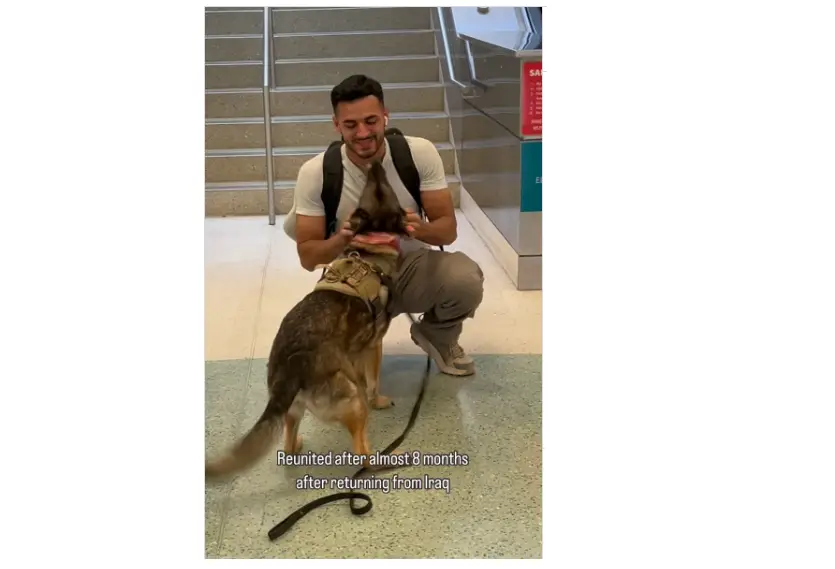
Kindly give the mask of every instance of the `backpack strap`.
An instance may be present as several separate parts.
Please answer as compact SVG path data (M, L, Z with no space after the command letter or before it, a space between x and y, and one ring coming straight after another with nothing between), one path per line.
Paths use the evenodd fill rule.
M400 130L392 127L385 131L386 137L388 141L392 160L400 178L406 188L417 204L418 210L418 215L424 216L420 191L421 182L420 177L414 162L408 143Z
M426 218L425 213L423 209L420 190L421 182L420 177L414 162L408 143L400 130L393 127L386 130L386 137L388 141L391 152L391 156L395 167L401 180L417 204L418 214L421 218ZM439 246L440 250L444 250L443 246Z
M343 168L341 150L343 140L336 140L331 143L325 152L323 159L323 181L321 193L321 197L325 212L325 239L329 238L336 230L337 212L341 196L343 180Z

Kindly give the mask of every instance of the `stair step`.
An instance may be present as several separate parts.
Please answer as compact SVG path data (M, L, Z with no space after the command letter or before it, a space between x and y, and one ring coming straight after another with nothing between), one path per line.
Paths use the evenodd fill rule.
M254 88L263 88L264 70L262 61L219 61L217 62L206 62L205 67L205 89Z
M362 30L371 31L393 29L431 29L430 7L410 7L398 8L394 7L374 8L366 8L299 8L273 9L272 13L273 29L275 33L311 33Z
M226 12L249 11L263 11L263 8L255 6L250 7L205 7L205 12Z
M266 183L266 161L264 148L239 148L237 149L208 149L205 154L205 181L210 184ZM320 146L273 148L273 170L276 179L295 180L299 170L303 163L325 150L326 146ZM435 143L444 165L445 172L449 175L455 174L455 157L452 145L448 142Z
M205 41L205 62L248 61L263 62L264 44L263 35L257 34L206 36Z
M250 89L210 90L205 91L205 118L258 117L264 118L263 88L252 88ZM280 109L274 105L277 97L273 94L271 98L272 111L276 112Z
M338 137L330 116L320 116L274 117L272 121L272 143L274 147L325 146ZM231 121L206 121L206 149L263 147L265 143L265 132L263 120L251 119ZM392 114L389 126L398 128L404 133L425 138L434 142L449 141L449 121L444 113L413 113L411 114Z
M207 151L205 159L205 183L221 183L232 184L252 182L264 182L266 178L266 162L264 149L249 149L243 150L216 152Z
M493 81L485 82L489 86L478 99L478 106L483 109L495 107L502 107L519 105L521 100L521 85L519 80L513 81Z
M229 149L246 149L250 148L263 150L266 144L266 136L263 119L237 119L233 121L215 122L207 121L205 129L205 148L210 151Z
M268 197L266 184L237 184L231 185L207 184L205 192L205 216L210 217L237 216L248 215L268 215ZM277 215L286 215L292 207L295 182L291 180L286 180L274 183L275 211ZM460 206L460 182L457 176L447 176L447 182L456 208Z
M367 32L350 32L307 34L274 34L274 54L279 60L299 58L335 58L349 53L359 57L369 57L381 54L392 56L403 55L435 55L435 43L434 32L430 30L382 30Z
M264 35L264 14L262 8L242 9L214 10L205 10L205 36L224 35L258 34Z
M493 107L483 109L489 116L475 110L466 111L455 117L461 121L463 131L469 144L475 141L498 139L506 139L509 135L507 131L518 132L520 128L521 115L518 107Z
M397 56L353 58L329 58L277 60L274 67L275 82L278 88L289 87L306 87L328 85L329 89L351 74L366 74L383 83L420 82L437 82L439 78L439 67L438 58L434 55L403 55ZM264 69L262 60L244 60L234 61L222 60L220 61L206 61L205 66L205 88L209 90L258 88L263 86Z
M338 137L332 122L328 120L312 120L303 122L281 122L273 123L273 143L275 147L290 146L307 146L326 145ZM444 114L433 114L428 116L392 117L389 126L398 128L406 134L425 138L433 142L443 142L449 140L449 120Z
M277 61L275 67L275 82L278 87L291 86L334 85L352 74L365 74L382 83L411 82L438 82L440 72L438 58L434 55L409 55L378 57L349 58L283 59Z
M390 110L400 112L444 111L444 85L438 81L408 82L390 82L382 81L386 105ZM335 83L310 86L285 87L273 90L272 111L276 116L318 114L333 114L329 95Z
M333 114L329 96L333 85L279 88L271 91L271 111L276 116ZM387 106L393 111L412 112L444 111L444 95L443 84L439 82L421 82L419 83L382 83ZM205 97L205 113L207 118L264 117L262 88L257 87L248 89L207 90Z
M387 89L420 88L430 86L443 86L443 83L437 80L431 81L409 81L387 82L381 82L382 88ZM323 84L275 87L273 90L277 92L317 91L325 92L329 94L334 84L324 83Z
M288 123L319 122L332 123L332 115L328 114L316 114L312 115L303 115L271 116L271 123ZM216 118L205 118L206 125L226 125L263 124L263 117L218 117ZM429 111L427 112L392 112L389 116L390 120L416 119L431 118L447 118L446 112L438 111Z
M312 122L324 122L332 124L332 114L316 114L314 115L275 116L271 118L273 123ZM391 112L389 116L391 121L410 119L437 118L444 118L448 115L441 111L429 111L427 112Z
M219 183L205 183L205 192L240 191L267 191L267 184L263 181L258 182ZM284 179L273 182L276 189L287 189L294 190L296 181L294 179ZM451 174L446 176L447 184L461 181L458 175Z
M292 59L308 59L337 58L349 52L359 57L373 57L383 53L389 56L416 55L435 55L434 31L429 30L385 30L372 32L348 32L317 34L274 34L274 54L279 60ZM205 62L263 61L263 34L223 34L205 36Z
M274 174L277 179L295 179L301 166L308 160L325 150L325 147L296 147L294 148L274 149L273 153L274 161ZM443 163L445 172L450 175L455 173L454 152L451 143L437 143L435 145L439 152Z
M468 174L475 175L481 177L510 172L521 172L521 165L518 139L509 139L503 144L495 144L479 146L472 146L468 144L460 151L459 156L461 163L466 165ZM516 183L518 188L518 180Z
M204 154L208 157L222 157L251 156L258 156L263 157L265 154L265 148L227 148L223 149L207 149ZM288 146L280 148L276 147L272 149L272 155L277 156L303 154L315 154L324 151L327 145L318 145L316 146ZM451 149L453 145L449 142L434 142L435 147L440 150Z

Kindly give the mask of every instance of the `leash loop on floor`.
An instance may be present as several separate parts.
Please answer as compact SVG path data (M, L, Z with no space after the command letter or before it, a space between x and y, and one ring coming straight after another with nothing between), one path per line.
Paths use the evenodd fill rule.
M342 500L349 500L350 512L356 516L364 515L372 509L373 503L369 495L361 492L351 492L343 492L327 495L312 501L299 508L269 530L268 534L269 540L274 541L286 533L302 518L310 512L323 505ZM403 442L415 423L427 387L431 369L431 358L427 355L426 365L419 394L413 407L408 423L401 435L390 444L379 454L388 455ZM373 469L375 473L398 469L407 465L395 465L393 466L380 466ZM364 466L352 476L352 480L356 480L370 470ZM415 320L411 314L405 313L414 324ZM360 506L355 505L359 499L366 503Z

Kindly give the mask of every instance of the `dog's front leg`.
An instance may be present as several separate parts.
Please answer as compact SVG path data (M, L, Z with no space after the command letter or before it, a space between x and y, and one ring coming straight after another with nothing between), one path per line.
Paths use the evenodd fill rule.
M339 418L340 422L345 426L351 435L352 443L352 450L355 455L364 457L363 462L363 466L373 469L370 460L372 452L368 439L368 425L369 411L367 402L364 401L361 394L357 394L347 405L343 407L341 416Z

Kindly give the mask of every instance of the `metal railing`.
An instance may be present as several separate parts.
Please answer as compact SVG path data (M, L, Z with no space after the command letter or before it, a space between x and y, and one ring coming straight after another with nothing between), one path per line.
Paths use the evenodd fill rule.
M448 73L450 81L462 89L463 96L467 97L475 94L473 86L465 84L456 78L448 35L446 20L443 7L436 7L439 23L439 25L443 41L443 46Z
M488 90L488 85L477 78L474 58L471 47L470 41L465 39L465 46L468 63L469 67L471 82L474 86L484 90Z
M274 72L273 31L271 12L271 7L264 7L264 22L263 35L264 39L263 70L263 94L265 137L266 165L269 218L269 225L275 225L275 184L273 166L272 141L271 89L273 84Z
M443 7L436 7L441 32L446 63L450 81L462 89L462 96L465 98L471 98L480 94L478 89L485 90L488 86L475 78L475 71L474 60L472 55L469 41L460 37L465 42L469 69L473 79L472 83L467 84L457 79L454 67L454 62L452 56L445 15Z

